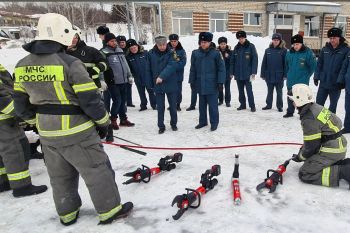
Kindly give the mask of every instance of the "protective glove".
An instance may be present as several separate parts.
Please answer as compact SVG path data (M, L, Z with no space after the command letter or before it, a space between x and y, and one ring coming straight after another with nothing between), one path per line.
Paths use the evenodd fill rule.
M37 135L33 130L29 131L25 131L25 134L28 139L29 143L36 143L38 141L39 137L38 133Z
M218 85L217 83L217 87L218 91L223 91L223 84L219 83Z
M318 79L314 79L314 83L316 87L317 85L318 87L319 81Z
M105 91L109 88L108 87L105 81L101 80L100 81L101 85L101 89L104 91Z
M255 79L255 75L254 74L250 76L250 82L254 81Z
M96 66L92 67L87 67L87 72L88 72L90 77L93 79L98 78L99 72L100 74L100 69Z
M106 126L96 126L96 129L101 139L105 138L107 136L108 130L109 125L104 125Z
M337 83L338 88L341 90L345 88L345 83Z
M133 76L129 76L128 78L128 82L129 84L133 84L134 82L134 77Z
M304 161L300 159L298 155L299 154L293 154L292 159L294 161L298 163L301 162L302 162Z

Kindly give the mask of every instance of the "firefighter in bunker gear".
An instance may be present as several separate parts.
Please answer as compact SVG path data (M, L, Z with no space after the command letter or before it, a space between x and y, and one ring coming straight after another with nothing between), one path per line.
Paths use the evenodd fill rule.
M115 179L115 175L107 155L104 151L98 135L102 138L106 136L108 126L110 122L96 85L91 79L82 62L78 59L64 53L66 46L70 45L72 39L76 32L75 28L64 16L52 13L44 14L39 20L38 25L39 37L22 47L30 54L18 62L15 69L14 100L15 112L28 123L36 124L40 137L52 188L54 201L62 224L69 225L76 222L81 204L81 200L78 191L79 174L82 176L89 190L91 198L100 220L101 224L109 223L113 220L126 215L134 206L129 202L122 205Z
M293 156L293 160L297 162L304 162L299 171L299 177L303 182L317 185L321 185L331 187L339 186L339 180L344 179L350 183L350 163L345 158L347 147L347 141L341 132L342 123L338 116L322 106L318 104L314 103L312 92L309 86L305 84L295 84L292 88L292 96L288 96L293 102L299 111L303 134L304 143L298 154Z
M0 64L0 132L1 130L0 139L0 192L6 191L12 189L15 197L27 196L41 193L47 191L47 186L44 185L40 186L34 186L31 182L31 177L28 169L30 154L30 148L28 140L25 135L23 130L15 119L14 110L14 103L12 98L13 92L13 81L9 72Z

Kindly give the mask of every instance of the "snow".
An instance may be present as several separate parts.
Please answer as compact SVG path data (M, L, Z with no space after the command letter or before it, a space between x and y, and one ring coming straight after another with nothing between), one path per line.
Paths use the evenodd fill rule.
M97 226L98 219L85 184L81 179L79 190L83 203L78 223L66 228L60 224L54 205L48 175L42 160L31 160L30 167L33 184L45 184L49 186L48 192L36 196L17 199L12 197L11 192L0 193L1 208L0 217L0 232L115 232L132 233L141 232L145 233L176 232L190 233L195 232L267 232L271 233L308 232L348 232L350 225L348 210L350 206L348 185L342 182L339 188L328 188L305 184L298 179L298 170L301 164L291 162L284 176L284 184L278 186L276 192L272 194L266 192L258 193L254 188L265 179L267 169L274 169L299 150L299 146L278 146L250 147L222 150L182 151L184 157L175 170L159 174L153 177L150 183L122 185L126 178L122 174L134 170L142 164L152 167L156 165L161 157L178 151L147 150L147 156L142 156L111 145L105 145L105 149L109 156L116 175L116 179L123 202L132 201L135 206L133 213L127 219L119 220L108 226ZM239 105L237 87L234 81L231 86L232 94L232 108L220 106L220 123L217 131L213 132L207 127L196 131L194 127L198 122L198 103L195 111L185 112L190 103L190 89L187 81L190 65L188 61L185 71L185 80L183 84L183 96L182 111L178 113L178 132L171 131L169 121L169 113L164 114L167 129L163 135L157 135L157 112L152 110L138 112L140 102L135 86L133 86L133 98L136 108L128 108L128 118L137 124L132 128L122 128L115 132L116 135L146 146L184 147L220 146L272 142L293 142L302 143L302 132L297 114L292 118L284 119L274 106L272 110L262 111L261 108L265 106L266 90L265 82L258 77L253 84L257 112L252 113L248 110L235 111ZM189 209L180 220L174 221L171 216L178 210L170 206L174 196L185 193L185 188L199 188L200 175L214 164L221 164L222 174L217 177L219 184L202 198L202 205L197 209ZM234 206L232 198L231 178L234 167L234 153L240 154L240 185L242 196L242 206ZM12 72L17 61L28 54L21 49L0 49L0 63ZM259 56L259 69L264 50L271 40L267 37L263 38L248 36L249 40L256 45ZM198 35L180 38L189 60L193 49L197 48ZM227 33L214 33L214 43L221 36L227 36L230 45L236 45L235 34ZM338 106L338 115L344 120L344 93L342 93ZM287 105L284 87L284 110ZM89 44L99 48L101 43ZM310 83L314 93L318 90ZM115 143L125 143L116 139ZM147 45L148 50L153 45Z

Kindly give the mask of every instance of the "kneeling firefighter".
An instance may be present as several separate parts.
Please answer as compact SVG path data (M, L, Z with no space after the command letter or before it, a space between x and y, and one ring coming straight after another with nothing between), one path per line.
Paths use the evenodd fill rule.
M318 104L314 103L312 91L308 85L302 84L295 84L292 88L292 96L288 96L293 102L299 113L303 132L304 143L299 152L299 153L293 156L293 160L297 162L304 162L299 171L299 176L300 180L306 183L331 187L339 186L339 180L344 179L350 184L350 158L345 159L347 148L347 140L342 134L342 123L338 116L322 106Z

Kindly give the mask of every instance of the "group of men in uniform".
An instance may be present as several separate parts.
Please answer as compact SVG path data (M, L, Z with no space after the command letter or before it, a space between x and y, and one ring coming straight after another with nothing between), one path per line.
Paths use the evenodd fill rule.
M107 136L111 128L110 114L119 114L121 125L132 126L125 114L128 88L126 84L130 82L130 74L136 78L139 93L147 89L154 91L155 100L150 98L151 106L157 109L159 133L164 133L165 94L168 99L172 130L177 131L177 119L176 112L180 110L181 96L179 75L183 77L183 70L186 63L186 56L176 34L169 35L169 45L165 36L155 37L156 45L146 54L133 39L126 41L127 58L117 44L117 37L107 31L101 37L105 46L101 52L88 46L80 40L80 32L63 15L48 13L40 18L38 24L39 37L22 47L30 53L17 63L13 77L0 65L0 127L2 132L0 136L0 192L12 189L15 197L26 196L46 192L47 186L32 186L28 168L29 142L18 122L19 118L35 128L39 134L52 189L56 209L62 225L71 225L77 221L82 203L78 191L79 175L84 179L101 224L110 223L114 220L128 215L134 206L130 201L122 204L113 169L100 141ZM199 48L192 52L189 82L193 91L199 94L199 124L194 128L199 129L208 125L207 112L208 107L212 132L217 129L219 121L218 104L224 100L223 96L219 97L218 93L229 87L228 81L234 76L239 85L241 105L238 110L245 109L244 86L247 90L249 106L252 112L256 111L254 100L251 95L251 81L255 79L257 62L255 47L246 38L245 32L239 31L236 35L239 41L230 55L227 49L227 40L219 38L219 50L212 43L213 35L209 32L199 33ZM326 186L339 186L339 180L343 179L350 183L350 159L345 159L347 142L343 135L341 120L331 111L314 102L312 92L307 84L295 83L287 96L300 115L304 139L304 143L298 154L293 156L294 161L304 163L299 172L299 177L303 182ZM101 90L110 92L103 94L112 96L113 101L120 101L115 110L109 110L109 104L103 104ZM230 76L227 75L228 69L224 59L230 59ZM145 108L148 102L141 98L141 110ZM142 76L142 71L138 70L138 65L145 69L146 80ZM343 85L347 85L347 74L344 70ZM105 75L104 79L98 77L102 71ZM225 98L226 105L229 106L229 98ZM349 69L346 62L343 70ZM100 27L97 32L105 29Z

